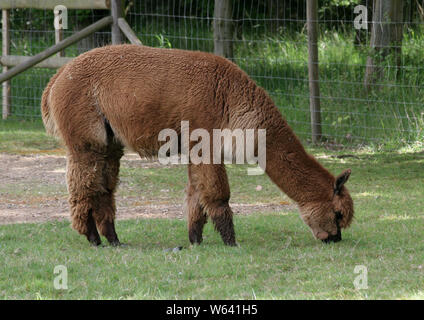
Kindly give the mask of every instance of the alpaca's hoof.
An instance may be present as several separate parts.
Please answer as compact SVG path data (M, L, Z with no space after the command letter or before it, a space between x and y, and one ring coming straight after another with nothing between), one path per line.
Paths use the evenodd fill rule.
M109 241L110 245L116 247L121 246L125 246L124 244L120 244L122 243L118 240L112 240L114 241Z
M101 244L101 240L99 236L91 235L92 236L87 236L87 239L92 246L99 246Z
M192 245L196 245L194 244L200 245L202 243L203 239L203 237L197 233L192 231L190 231L189 234L189 240Z
M225 245L233 247L237 247L238 245L236 241L234 240L230 241L226 241L225 244Z
M200 245L202 243L203 239L199 239L201 240L196 240L192 241L190 240L191 245Z

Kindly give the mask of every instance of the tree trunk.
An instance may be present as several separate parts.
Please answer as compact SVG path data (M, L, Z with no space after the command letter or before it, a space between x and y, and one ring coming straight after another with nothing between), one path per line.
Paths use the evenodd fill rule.
M371 89L372 85L379 79L381 79L383 72L382 64L390 54L392 54L397 67L399 67L401 63L401 51L403 32L403 6L404 4L402 0L374 0L373 7L373 19L370 44L371 50L371 54L368 56L364 84L367 90Z

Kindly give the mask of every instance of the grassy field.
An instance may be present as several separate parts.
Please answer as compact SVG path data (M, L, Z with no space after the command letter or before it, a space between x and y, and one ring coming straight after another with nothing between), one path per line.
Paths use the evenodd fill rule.
M68 222L0 225L0 298L9 299L271 299L424 299L424 183L424 148L418 145L393 151L378 151L370 148L357 150L332 150L322 147L307 147L318 159L335 174L348 167L352 168L352 175L348 183L356 208L356 216L351 228L343 232L343 241L335 244L324 244L314 239L294 208L278 211L259 211L252 214L235 216L235 225L239 248L226 248L210 222L205 227L204 242L199 246L189 246L185 220L178 219L142 219L118 221L117 230L121 240L128 246L116 248L106 245L96 248L90 247L87 241L71 229ZM165 186L169 191L162 201L169 203L182 202L182 189L186 181L185 169L181 167L140 169L132 167L122 167L122 178L131 191L119 190L118 194L126 192L155 198ZM7 123L0 125L0 152L20 154L63 154L57 141L46 137L40 123ZM244 166L228 166L233 201L240 203L276 203L288 200L266 176L247 176ZM68 273L68 290L58 290L53 287L56 265L66 265ZM368 269L368 289L356 290L353 283L359 275L353 271L360 264ZM49 192L49 190L28 189L26 194ZM174 253L166 250L183 245L183 250ZM336 158L344 153L356 157ZM263 187L261 191L256 191L257 184Z

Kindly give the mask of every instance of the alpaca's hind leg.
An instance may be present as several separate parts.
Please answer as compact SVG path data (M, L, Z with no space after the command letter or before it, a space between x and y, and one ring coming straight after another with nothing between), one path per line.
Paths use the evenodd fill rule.
M216 229L220 234L225 244L232 246L236 245L232 211L229 205L230 191L225 166L216 164L201 164L197 165L189 165L189 179L191 184L198 194L198 200L200 205L203 209L210 217L214 224ZM201 221L199 218L197 221Z
M67 163L67 182L69 194L69 202L71 213L72 227L81 234L85 235L90 242L95 245L99 245L101 241L96 228L96 224L94 218L98 205L99 194L105 193L102 171L104 164L104 157L98 152L83 150L68 152Z
M102 235L107 238L108 242L113 245L120 245L120 243L115 228L115 222L114 224L116 210L115 199L115 191L119 180L118 175L119 175L120 159L123 154L123 147L119 144L109 144L108 147L103 169L103 178L105 193L99 194L98 206L94 211L94 219L96 222L97 228Z
M114 195L108 191L108 192L99 196L97 208L94 211L94 217L95 223L101 235L105 237L111 245L115 246L119 246L120 244L115 228L115 222L114 224L116 207L115 206Z
M207 216L199 202L199 194L193 186L189 180L186 190L186 195L184 207L184 211L186 212L188 223L189 239L191 244L200 244L203 239L202 237L204 224L207 222Z
M92 214L92 210L89 210L89 211L86 224L87 226L87 230L86 234L85 234L89 242L94 245L97 246L101 244L101 240Z

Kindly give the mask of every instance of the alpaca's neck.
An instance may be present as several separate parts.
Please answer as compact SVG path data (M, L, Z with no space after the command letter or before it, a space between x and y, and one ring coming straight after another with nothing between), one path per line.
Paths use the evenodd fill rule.
M267 151L266 172L273 182L292 199L300 204L309 202L331 200L333 193L334 177L311 156L307 154L302 145L291 129L282 118L280 131L275 129L267 134Z
M310 202L332 200L335 177L330 173L313 157L307 153L299 140L283 118L277 108L272 104L267 111L268 116L272 115L266 122L267 135L266 152L266 172L273 182L292 199L300 204Z
M274 183L293 200L300 204L315 201L322 201L331 200L333 193L333 187L335 179L326 169L311 156L307 154L299 140L283 118L281 114L265 91L245 76L244 83L238 87L239 92L234 92L230 98L231 113L229 126L232 130L236 128L247 129L251 128L258 129L266 129L266 167L265 171Z

